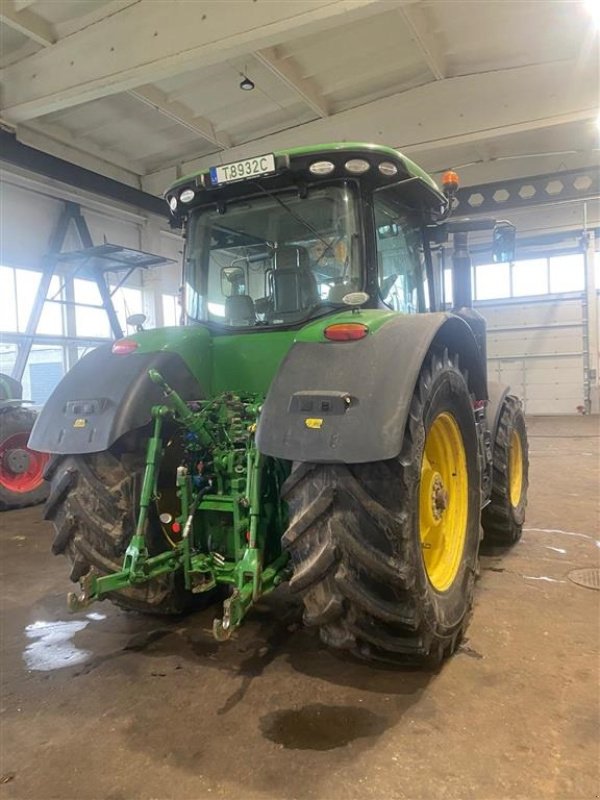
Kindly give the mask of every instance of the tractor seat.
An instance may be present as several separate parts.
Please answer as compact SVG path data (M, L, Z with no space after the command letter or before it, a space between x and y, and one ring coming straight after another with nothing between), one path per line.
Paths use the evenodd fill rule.
M319 303L320 299L316 279L310 267L310 261L307 250L300 246L282 246L275 251L275 268L272 273L273 307L269 315L273 320L282 316L288 320L293 317Z
M243 326L254 325L256 321L256 316L254 303L252 299L249 295L234 295L226 298L225 303L225 319L227 324L234 326Z

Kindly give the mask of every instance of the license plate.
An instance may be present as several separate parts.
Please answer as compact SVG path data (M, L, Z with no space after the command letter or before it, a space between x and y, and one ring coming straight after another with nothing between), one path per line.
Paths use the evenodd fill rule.
M228 183L275 172L275 158L273 153L264 155L239 161L216 167L210 168L210 178L213 185Z

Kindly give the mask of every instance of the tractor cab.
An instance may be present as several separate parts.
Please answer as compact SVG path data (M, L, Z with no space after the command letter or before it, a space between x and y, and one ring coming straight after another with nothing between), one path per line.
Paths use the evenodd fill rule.
M184 269L184 304L186 323L200 322L228 328L292 327L352 304L411 313L430 310L440 305L434 291L428 236L423 232L446 215L449 201L427 174L392 148L371 145L343 144L285 151L221 166L178 182L165 193L176 225L186 226L187 240Z

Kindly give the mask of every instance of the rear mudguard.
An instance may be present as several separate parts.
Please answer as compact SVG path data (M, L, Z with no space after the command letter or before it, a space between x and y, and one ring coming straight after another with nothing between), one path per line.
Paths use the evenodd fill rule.
M109 344L97 348L75 364L54 390L37 419L29 439L29 446L38 451L56 454L84 454L107 450L122 434L151 422L151 407L164 401L163 390L148 378L148 369L158 370L170 385L186 399L199 399L205 395L184 361L178 354L169 352L135 353L127 355L113 355Z
M473 333L465 320L445 312L418 315L397 315L362 340L337 342L296 342L283 361L267 395L257 431L257 444L260 451L270 456L294 461L330 463L357 463L378 461L395 457L399 454L412 396L426 355L432 348L442 351L444 347L460 357L460 368L468 372L469 387L476 400L487 400L486 370Z
M495 442L499 419L503 401L509 392L511 387L495 382L488 382L488 392L489 400L486 409L486 417L488 426L491 436L492 443Z

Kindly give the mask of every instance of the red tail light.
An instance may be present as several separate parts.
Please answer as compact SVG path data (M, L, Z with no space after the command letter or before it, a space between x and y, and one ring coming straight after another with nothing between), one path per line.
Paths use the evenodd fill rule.
M137 349L139 345L136 341L128 339L121 339L114 342L112 346L112 353L115 354L124 355L129 354L133 352Z
M329 326L324 330L324 334L327 339L334 341L351 341L361 339L367 336L369 330L366 325L359 323L337 323Z

